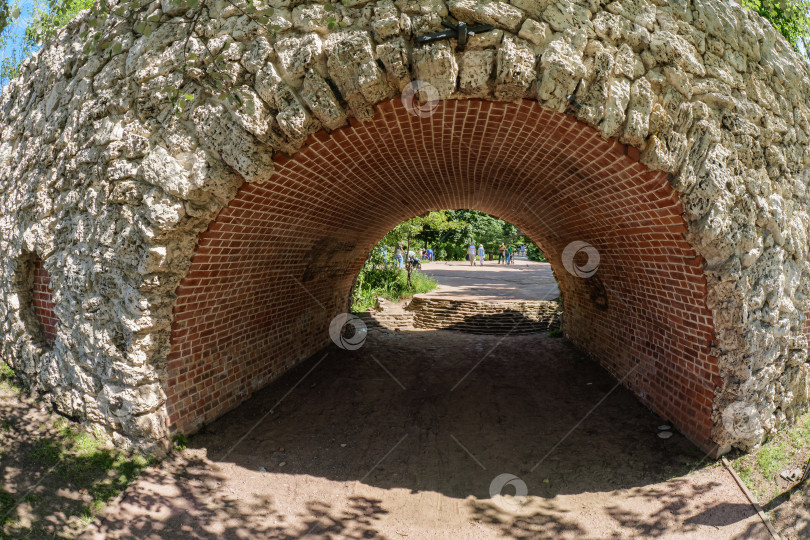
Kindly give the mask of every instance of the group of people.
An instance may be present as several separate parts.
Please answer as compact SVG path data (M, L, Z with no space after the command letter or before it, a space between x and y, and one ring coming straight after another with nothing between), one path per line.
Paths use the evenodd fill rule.
M498 264L514 264L514 259L515 251L512 245L507 246L502 242L499 247L499 255Z
M406 250L406 249L402 243L396 245L394 252L394 259L398 268L404 268L406 261L418 262L423 261L434 261L434 253L432 249L428 248L419 248L419 256L414 250ZM384 247L381 252L384 260L387 260L387 251ZM407 251L407 260L405 257L405 253Z
M394 261L398 268L404 268L406 263L410 261L413 263L424 261L434 261L435 254L431 248L419 248L418 251L408 250L401 242L394 247ZM526 245L515 246L503 244L502 242L498 248L498 264L514 264L514 257L517 255L526 255ZM472 241L467 248L467 259L473 267L477 260L479 265L483 265L487 253L482 243L477 246ZM387 261L388 253L387 248L380 248L380 253L384 261ZM494 252L490 252L490 261L493 258Z
M498 264L514 264L514 259L515 255L525 255L525 245L515 247L501 243L498 249L499 253ZM473 267L477 258L479 265L483 266L486 254L487 253L482 243L477 248L472 241L467 249L467 259Z

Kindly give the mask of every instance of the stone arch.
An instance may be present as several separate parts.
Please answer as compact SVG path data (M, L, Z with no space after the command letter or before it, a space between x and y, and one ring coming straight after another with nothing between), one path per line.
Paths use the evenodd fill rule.
M390 98L408 94L414 80L421 98L438 97L442 105L425 122L461 107L466 115L458 137L488 131L478 114L527 108L545 111L556 122L588 127L585 138L618 163L638 158L645 173L663 175L624 194L626 203L681 208L680 234L693 263L679 261L705 283L705 296L686 311L714 328L698 345L709 348L698 381L687 381L684 388L702 387L699 396L683 394L686 409L698 406L707 422L698 430L679 424L697 442L720 451L753 445L808 406L806 313L810 312L808 250L808 68L767 22L736 4L705 0L619 3L464 0L362 0L327 11L321 3L280 3L273 20L278 30L269 34L224 3L215 2L189 11L167 5L158 14L165 23L196 16L201 34L186 41L181 24L164 24L147 37L122 24L114 28L122 47L85 58L75 44L86 23L79 18L21 68L21 75L3 92L0 152L0 243L12 257L33 242L51 254L44 259L53 277L55 308L64 327L51 354L38 356L20 350L14 304L4 304L2 357L31 378L50 372L43 385L65 412L105 426L122 442L166 444L168 418L165 395L174 392L172 368L187 302L184 295L210 236L251 190L272 190L274 200L284 200L294 183L309 196L327 186L329 178L309 176L316 148L328 158L341 141L402 112ZM177 66L187 52L217 56L251 106L241 109L212 97L191 71L184 80ZM412 36L439 29L444 16L493 25L496 30L476 35L462 53L450 41L416 46ZM487 192L482 184L480 193L436 199L444 206L478 206L530 228L531 221L496 205L465 204ZM753 429L740 432L722 418L733 402L757 409ZM670 345L657 325L639 337L651 358ZM173 82L195 98L178 116L163 88ZM11 268L3 269L0 287L6 294L14 289ZM538 239L560 250L553 233L536 226ZM569 199L574 208L590 193L585 186ZM576 297L577 283L561 283L564 293ZM330 216L308 215L310 229ZM292 178L282 179L287 167L304 167ZM588 165L580 163L571 174L589 173Z
M235 405L296 362L309 357L328 344L330 320L346 310L352 284L371 247L398 222L431 209L474 207L506 218L541 243L558 276L566 308L565 328L575 343L595 357L654 409L671 419L698 444L709 446L714 387L720 384L718 365L709 352L713 336L712 315L707 306L703 262L684 238L686 228L680 203L665 174L650 170L627 155L627 146L604 139L592 127L528 101L504 104L473 100L445 101L430 116L416 117L398 99L380 104L373 118L312 141L291 159L276 159L273 178L265 183L246 183L202 235L190 268L178 289L168 370L168 413L174 429L189 432ZM603 257L597 274L587 280L567 272L560 262L564 247L579 239L594 245ZM465 132L464 145L455 137Z

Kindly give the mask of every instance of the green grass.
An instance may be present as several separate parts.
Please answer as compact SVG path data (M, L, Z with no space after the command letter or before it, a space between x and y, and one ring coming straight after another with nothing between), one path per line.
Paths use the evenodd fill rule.
M173 435L172 440L173 446L175 450L185 450L188 445L188 440L186 436L181 433Z
M10 366L0 359L0 389L5 389L17 393L21 391L22 387L19 380Z
M746 485L758 499L769 499L779 493L780 488L776 481L780 472L797 467L803 467L808 457L806 450L810 444L810 413L798 419L795 426L779 434L773 439L765 443L760 447L746 454L741 454L731 459L732 466Z
M396 302L403 298L407 298L417 294L432 291L438 286L438 282L433 278L417 270L411 272L411 287L407 282L407 271L394 268L370 268L364 268L359 277L353 293L355 301L352 307L353 311L367 311L373 308L377 298L383 298Z
M28 494L20 501L21 494L5 492L0 488L0 538L39 537L45 533L44 524L48 522L55 523L53 512L58 511L62 516L57 527L65 527L61 534L71 537L95 518L108 502L115 498L151 464L150 458L135 454L126 454L114 448L103 434L60 417L55 416L37 426L16 426L9 420L0 420L0 436L6 437L10 450L18 455L25 474L47 475L39 489ZM0 361L0 384L19 390L13 371L4 363ZM24 503L35 524L33 529L24 528L17 519L14 508ZM62 499L59 491L88 494L90 500L83 505L74 498Z
M554 329L550 331L549 330L548 336L552 338L559 338L563 337L563 333L562 330L558 329Z
M761 474L766 477L772 477L785 468L790 464L790 459L794 453L792 449L786 448L785 442L764 446L758 453L756 457L756 467Z

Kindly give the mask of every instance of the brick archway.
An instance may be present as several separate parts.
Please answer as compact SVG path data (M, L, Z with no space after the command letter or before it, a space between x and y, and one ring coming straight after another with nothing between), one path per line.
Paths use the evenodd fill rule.
M251 393L329 343L328 328L332 317L346 310L351 285L371 247L398 222L430 210L445 208L477 208L512 222L543 246L557 272L566 308L566 333L659 414L672 420L686 435L703 448L710 448L712 403L716 386L721 384L716 360L709 354L713 339L712 315L707 306L703 262L686 240L682 206L665 173L650 171L638 162L635 150L602 137L597 130L530 101L508 104L474 100L445 101L426 119L411 115L398 99L380 104L374 117L329 134L319 132L295 157L277 159L274 175L265 183L247 183L202 235L189 271L178 288L168 366L168 414L173 429L189 432L240 403ZM602 262L594 278L577 278L564 269L559 259L565 246L580 239L598 248Z

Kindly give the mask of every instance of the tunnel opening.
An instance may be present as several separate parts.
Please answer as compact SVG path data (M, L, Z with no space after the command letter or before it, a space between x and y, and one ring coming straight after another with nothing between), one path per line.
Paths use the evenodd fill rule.
M409 329L445 329L484 335L517 335L552 331L554 336L561 335L562 312L559 287L551 267L540 248L511 223L479 211L468 209L447 209L428 213L402 222L384 236L369 253L353 284L349 301L352 312L360 317L367 326L392 330ZM579 253L572 257L572 264L589 264L580 260Z
M349 312L349 294L355 278L374 244L400 221L442 208L473 208L508 220L542 245L557 276L566 311L564 330L576 346L597 361L649 408L670 421L699 447L710 449L712 399L720 380L716 361L711 354L713 328L711 311L707 307L703 262L686 239L682 207L665 173L647 170L625 146L602 137L595 129L529 101L508 104L474 100L443 101L431 116L412 116L398 99L382 103L373 118L330 133L319 132L293 157L276 157L274 176L264 183L246 183L201 236L190 269L178 288L168 363L167 410L172 430L192 433L330 343L328 328L336 315ZM590 274L586 246L599 254L598 272Z

